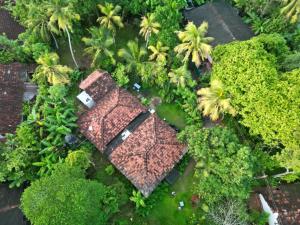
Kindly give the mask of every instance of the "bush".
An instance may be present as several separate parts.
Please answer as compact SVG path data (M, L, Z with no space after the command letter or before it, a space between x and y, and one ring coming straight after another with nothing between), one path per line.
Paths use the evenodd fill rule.
M26 217L29 219L32 224L39 225L85 225L89 224L98 225L106 225L108 219L113 213L117 211L118 207L115 191L111 188L109 188L98 182L86 180L84 177L84 171L77 167L70 167L65 164L60 164L53 173L53 174L47 177L44 177L32 183L23 193L21 199L21 208Z
M113 166L114 165L109 165L105 168L105 172L109 175L110 175L110 176L114 174L115 170Z

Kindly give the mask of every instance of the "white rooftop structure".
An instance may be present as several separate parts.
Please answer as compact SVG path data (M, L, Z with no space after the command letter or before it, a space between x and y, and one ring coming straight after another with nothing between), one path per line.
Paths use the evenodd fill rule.
M155 112L155 110L151 108L150 110L149 108L149 112L152 114L156 113Z
M259 198L261 202L262 207L264 211L265 212L269 214L269 216L268 221L269 225L279 225L279 223L277 219L278 217L278 213L273 212L271 208L267 202L264 198L262 194L259 194Z
M87 92L84 91L80 93L77 97L77 99L81 101L83 104L89 108L92 108L95 104L94 100L92 98Z
M126 129L121 135L123 141L127 139L131 133L130 131Z

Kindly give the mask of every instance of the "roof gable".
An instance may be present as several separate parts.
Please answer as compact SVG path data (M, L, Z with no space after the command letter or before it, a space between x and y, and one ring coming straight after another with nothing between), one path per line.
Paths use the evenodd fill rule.
M176 138L176 132L171 127L161 120L156 115L152 115L144 121L134 132L109 155L109 159L145 196L148 196L172 169L175 165L182 157L186 152L186 147L178 142Z
M139 102L136 98L126 91L120 88L116 88L111 91L99 101L97 102L96 106L89 111L82 115L79 119L78 123L81 131L90 141L96 145L99 150L103 152L107 144L111 141L135 118L141 113L146 110Z
M93 99L96 102L101 99L108 93L112 90L116 88L117 86L113 79L112 78L106 71L102 71L96 70L91 74L84 80L79 84L80 89L85 90Z

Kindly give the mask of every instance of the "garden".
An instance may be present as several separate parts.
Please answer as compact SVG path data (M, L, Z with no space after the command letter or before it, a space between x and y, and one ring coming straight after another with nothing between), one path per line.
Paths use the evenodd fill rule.
M182 12L189 7L185 0L150 0L146 1L132 0L41 0L38 5L35 0L18 0L14 3L7 1L5 7L26 30L15 40L10 40L4 35L0 35L0 64L8 64L13 62L34 63L38 66L29 81L38 85L38 94L34 100L23 105L23 120L14 134L6 134L6 143L0 143L0 182L7 182L11 188L23 188L20 208L30 223L36 225L145 225L247 224L265 225L269 216L249 208L248 201L255 188L270 185L274 186L298 182L300 177L300 21L300 0L285 1L259 0L248 1L236 0L228 1L251 28L255 36L249 40L233 42L212 47L213 37L208 36L209 24L205 22L198 25L184 20ZM98 69L108 71L119 86L138 96L144 106L155 108L157 115L177 131L179 141L188 145L188 152L175 167L181 176L172 184L163 181L147 199L79 132L77 120L84 107L75 99L80 92L78 84L92 72ZM212 69L205 70L205 74L197 74L198 68L210 63L212 57ZM232 221L227 221L228 215L223 216L221 208L229 209ZM73 144L65 141L68 134L76 138ZM196 0L193 4L200 6L210 1ZM209 128L204 125L208 119L212 124ZM139 84L140 90L133 89L134 84Z

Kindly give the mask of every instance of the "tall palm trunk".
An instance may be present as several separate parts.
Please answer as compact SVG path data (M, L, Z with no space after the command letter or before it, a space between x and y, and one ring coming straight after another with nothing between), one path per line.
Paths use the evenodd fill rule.
M79 67L74 55L73 51L72 46L70 35L70 34L67 28L66 29L66 30L68 37L69 46L72 58L77 68Z
M148 47L150 37L151 33L149 32L147 32L146 37L146 47Z
M59 49L59 47L56 39L53 33L50 31L50 33L55 43L56 48Z

